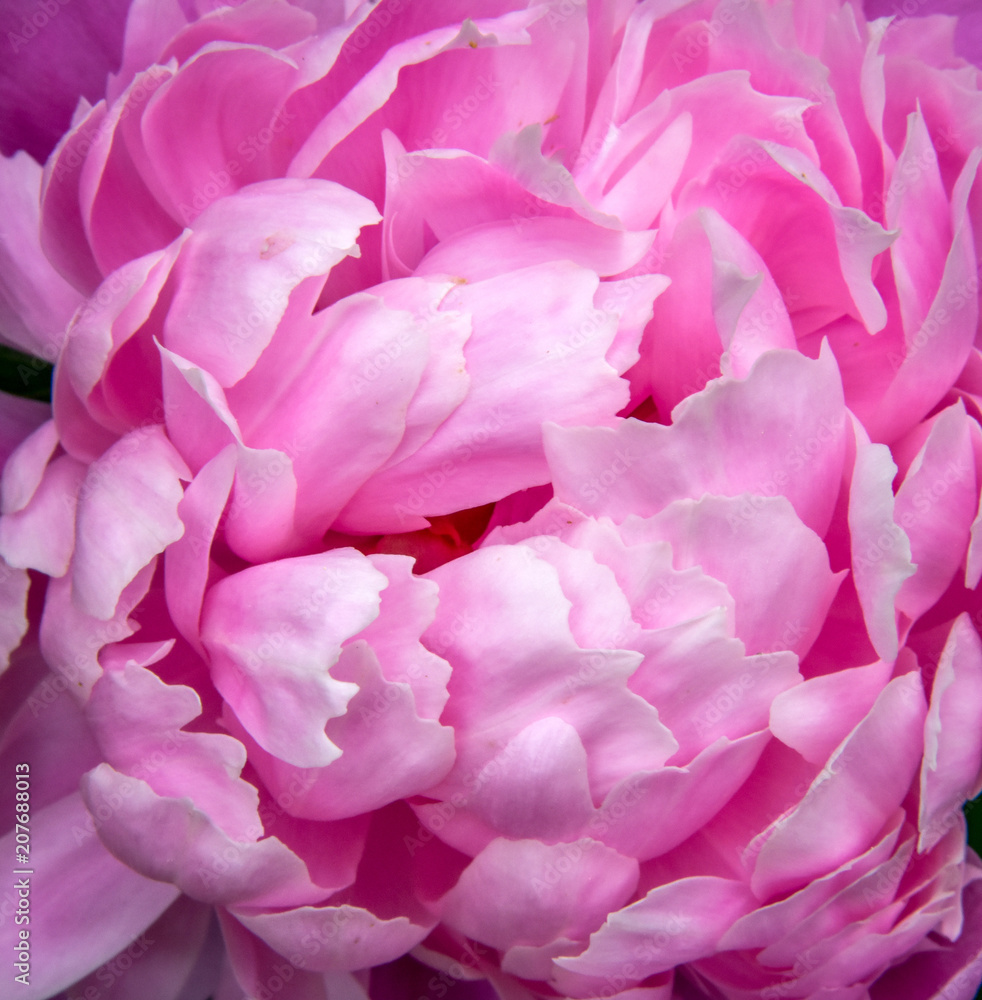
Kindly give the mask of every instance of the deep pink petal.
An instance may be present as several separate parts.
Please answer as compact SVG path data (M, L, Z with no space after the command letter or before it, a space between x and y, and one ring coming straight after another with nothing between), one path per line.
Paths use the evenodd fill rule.
M81 96L97 101L105 89L107 75L117 68L121 55L128 0L113 0L107 3L90 0L44 8L28 0L16 0L3 6L0 29L7 50L0 75L0 115L5 123L0 138L0 150L7 156L20 147L26 149L39 163L45 159L68 126Z

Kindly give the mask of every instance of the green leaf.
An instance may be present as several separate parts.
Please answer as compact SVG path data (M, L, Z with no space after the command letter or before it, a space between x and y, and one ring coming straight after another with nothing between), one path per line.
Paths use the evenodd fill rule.
M53 368L51 364L4 345L0 345L0 390L16 396L47 402L51 402L51 392Z

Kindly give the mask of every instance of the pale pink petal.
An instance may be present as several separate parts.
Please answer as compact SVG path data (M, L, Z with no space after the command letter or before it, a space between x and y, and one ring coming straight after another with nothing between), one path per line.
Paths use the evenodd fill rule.
M531 193L499 167L459 150L405 152L395 135L383 135L387 165L385 210L383 224L383 267L387 278L410 273L456 273L459 269L475 281L516 268L556 259L569 259L604 276L620 274L636 264L650 248L655 234L603 228L547 202L533 215L529 202L539 208ZM424 271L417 270L425 256Z
M887 227L901 231L890 252L903 326L907 330L918 330L925 319L939 287L952 237L952 223L948 197L939 171L937 153L922 114L918 111L908 116L906 141L897 161L885 201Z
M89 245L96 263L102 273L108 275L132 259L165 247L180 235L185 221L176 222L156 200L141 175L140 149L142 145L140 126L142 113L157 91L172 75L168 70L155 66L147 72L138 73L128 88L111 106L97 133L92 137L79 178L79 206ZM127 211L120 214L119 205L126 205Z
M871 443L858 422L853 422L856 439L856 456L850 489L848 518L850 535L852 573L870 639L878 655L887 662L896 659L898 648L896 599L905 581L915 573L908 536L894 519L895 501L892 484L897 469L886 446Z
M722 162L702 184L688 185L678 206L684 212L707 205L715 209L757 249L779 289L793 289L797 297L791 319L799 338L844 315L852 316L873 334L887 324L887 308L873 281L874 260L897 238L858 209L843 205L836 191L810 155L780 143L738 137L719 155Z
M562 591L555 568L515 547L492 546L453 561L427 575L441 587L441 610L422 640L451 663L450 699L441 720L455 728L458 760L440 789L465 792L467 785L520 730L543 716L544 710L575 728L588 754L591 794L602 797L624 775L663 764L678 747L652 707L628 690L626 682L641 660L640 654L624 650L584 650L574 641L568 621L570 603Z
M832 354L826 350L815 362L789 350L763 354L745 380L719 379L675 409L671 427L628 420L611 427L556 429L546 425L546 446L557 497L590 512L622 520L628 513L649 516L676 499L711 493L733 496L748 492L760 497L787 496L806 525L821 535L826 531L837 496L847 432L839 377Z
M54 421L47 421L30 434L11 454L3 468L3 475L0 484L0 509L5 515L23 509L34 495L40 484L47 465L59 442Z
M297 65L285 54L262 47L217 41L196 54L161 86L141 117L140 133L153 174L155 195L175 221L187 226L196 221L205 206L222 203L225 196L270 176L268 148L249 157L240 150L265 127L269 129L298 75Z
M629 645L643 653L646 659L631 679L628 686L659 710L659 717L679 742L679 751L672 763L685 764L722 737L733 740L767 728L769 708L775 697L800 682L797 657L792 652L783 650L746 657L743 643L728 634L726 616L717 608L700 618L642 634Z
M796 809L778 823L757 856L751 886L762 901L805 884L809 879L826 874L847 860L869 848L885 822L903 800L919 764L923 745L922 727L927 708L919 676L915 673L894 679L883 691L867 716L833 754Z
M643 899L610 915L604 925L592 935L587 950L575 958L559 958L556 963L564 968L596 976L617 975L629 961L632 967L631 978L640 981L648 976L714 953L720 938L733 922L751 911L757 903L755 897L744 883L713 877L682 878L650 890Z
M404 915L382 920L368 909L342 903L336 906L305 906L277 913L236 913L237 919L247 928L281 954L296 954L301 947L306 969L321 972L348 971L380 965L399 957L421 942L431 930L431 926L418 925ZM311 945L317 949L309 955Z
M917 455L897 493L893 518L910 539L911 559L917 568L913 576L906 580L897 596L897 607L913 620L917 619L943 595L962 563L970 540L971 525L976 511L978 494L970 430L972 423L960 402L945 410L935 419L924 447Z
M673 547L673 564L679 571L697 565L708 575L724 583L735 601L735 631L751 654L790 650L803 657L818 636L843 576L830 570L827 550L818 537L800 522L786 498L704 496L700 501L678 500L651 519L630 518L623 527L628 540L667 540Z
M5 340L24 352L52 362L57 358L68 322L81 302L81 296L54 269L43 253L39 240L39 200L41 184L41 167L25 152L19 152L9 159L0 157L0 182L5 193L4 219L0 232L0 323Z
M855 726L867 715L880 692L889 680L892 672L892 663L878 661L866 666L846 669L812 678L776 696L770 710L770 728L777 738L800 753L811 763L822 764Z
M360 637L368 642L377 656L386 681L408 684L412 690L417 712L421 718L438 720L447 702L446 686L451 673L447 662L424 647L418 639L435 619L439 601L439 591L434 582L414 575L412 561L403 556L378 554L368 557L373 566L385 574L389 581L382 593L379 617L362 630Z
M769 738L769 734L761 731L733 741L722 737L683 767L666 766L652 772L631 775L611 790L588 828L590 834L624 854L645 860L668 852L691 836L720 811L751 775Z
M403 308L391 308L376 295L357 293L286 329L286 319L263 358L228 394L229 405L240 422L243 440L251 447L282 450L290 455L298 486L296 519L298 532L314 545L347 505L409 439L426 439L464 394L469 380L462 378L459 364L448 379L441 378L444 366L458 355L469 326L452 316L424 323ZM426 526L420 518L405 523L387 509L388 519L401 531ZM386 520L370 519L365 526L370 534L385 530ZM421 297L428 306L441 289L428 286ZM433 369L436 385L429 385L428 369Z
M387 580L361 553L348 549L250 567L219 582L206 595L201 618L201 640L210 657L215 685L251 735L272 755L301 767L325 766L342 753L323 731L327 720L343 715L359 688L356 683L340 680L328 672L340 655L342 643L363 629L379 614L379 594Z
M946 822L951 813L961 808L964 802L978 794L982 771L982 739L977 722L982 706L982 644L968 614L962 614L952 626L935 675L925 727L925 750L921 771L919 828L921 832L917 850L924 851L933 847L947 829Z
M379 220L373 206L363 197L327 181L278 179L252 185L230 198L223 198L210 205L196 221L194 232L182 252L177 265L177 286L165 324L164 345L209 372L226 388L237 382L252 368L286 311L289 295L307 278L325 275L348 254L357 253L356 243L360 229Z
M275 838L234 840L221 831L208 816L194 808L190 798L159 797L144 781L124 775L103 763L83 777L81 790L87 806L96 818L99 838L122 863L159 882L170 883L193 898L212 903L244 902L256 906L286 906L318 901L328 892L311 882L305 863Z
M57 271L76 289L84 295L90 295L104 278L94 259L86 237L79 201L79 178L85 162L85 154L106 117L106 103L101 101L93 107L80 103L72 129L65 133L46 163L41 192L41 246L45 255Z
M252 562L260 562L304 549L295 531L294 517L297 499L297 483L290 455L277 449L254 449L243 443L236 419L229 409L224 391L212 375L160 346L169 437L196 473L215 455L231 444L236 448L237 457L232 498L224 524L225 539L236 554Z
M856 410L875 440L888 441L905 432L928 413L943 397L966 363L976 332L979 312L978 294L965 292L977 281L977 261L967 204L982 157L982 151L976 151L967 161L951 196L951 226L954 232L939 286L922 323L904 328L902 353L892 352L888 359L890 369L895 375L885 393Z
M297 816L321 820L337 820L378 809L394 801L422 793L442 779L455 761L453 731L432 719L419 718L410 685L404 681L389 681L384 677L372 648L360 638L344 648L331 670L331 677L342 683L357 685L357 691L346 704L344 713L326 721L326 738L341 754L315 776L299 794L294 795L290 810ZM277 758L260 753L250 758L267 786L275 793L287 790L293 770Z
M127 367L125 352L143 349L132 341L159 334L159 318L153 315L185 237L181 236L165 249L125 264L97 288L71 325L60 361L56 368L53 392L56 421L62 446L73 456L88 463L95 460L123 434L138 424L164 422L159 393L139 361L136 370Z
M229 445L202 468L187 487L178 506L178 515L185 528L183 536L168 546L164 554L164 586L171 618L183 637L203 656L204 652L199 636L199 622L202 603L208 584L211 565L210 554L215 534L221 525L223 512L233 483L236 456L234 448Z
M76 506L86 473L85 465L62 453L47 467L34 494L23 508L0 517L0 553L8 564L20 568L31 568L55 577L63 576L68 570L76 540Z
M73 598L83 612L106 621L113 617L119 597L141 568L183 534L184 528L177 514L177 505L183 494L181 480L191 479L187 468L158 425L131 432L88 468L79 495L75 551L72 563Z
M112 856L98 838L84 833L90 818L77 792L31 814L31 875L11 875L11 901L16 908L21 888L26 887L30 903L30 956L28 986L17 985L18 994L30 1000L42 1000L67 987L113 957L159 917L179 895L178 888L142 876ZM0 924L0 941L12 957L20 928L12 918ZM0 842L7 856L13 859L15 834L12 829ZM83 911L87 919L78 921Z
M558 935L581 940L601 923L608 912L623 905L633 893L638 879L638 863L588 838L549 846L534 840L501 840L494 840L468 867L441 903L442 919L471 938L500 949L520 944L541 946Z
M139 625L128 617L146 595L156 567L156 560L151 560L125 588L109 621L103 621L87 615L78 608L73 599L71 579L67 576L48 582L44 610L40 626L40 644L45 660L81 701L87 698L93 686L103 674L98 656L105 645L126 639L139 629Z
M486 765L465 805L491 830L513 839L536 838L547 842L573 838L591 822L594 811L586 778L587 760L583 745L573 727L557 718L547 717L525 727ZM433 807L434 816L440 807Z
M148 66L160 61L158 57L169 40L188 24L189 16L180 0L130 0L123 43L122 62L117 71L110 74L106 88L108 100L114 101L129 84L136 73Z
M713 312L724 353L720 361L723 373L746 379L757 359L767 350L777 348L796 349L795 335L782 297L764 262L750 244L715 212L709 209L699 214L708 236L713 259L713 279L712 286Z
M190 687L164 684L156 674L131 660L123 667L107 671L94 687L84 711L103 752L105 761L121 772L145 780L158 796L190 796L196 808L211 817L217 826L234 840L256 835L258 798L254 787L238 778L246 760L245 748L230 736L219 733L185 732L183 727L201 714L201 700Z
M396 89L400 71L403 67L423 62L448 50L529 44L528 26L540 18L544 12L533 8L529 11L515 11L498 18L470 20L425 32L390 46L378 61L327 114L323 116L290 164L288 175L294 177L312 176L334 147L384 104ZM447 86L441 77L436 77L433 82L437 89ZM467 68L467 78L474 71ZM421 100L417 93L412 100Z
M759 908L739 919L727 930L720 942L721 948L737 950L763 948L770 942L777 940L857 880L889 860L895 849L906 817L902 810L898 810L893 821L881 839L862 855L849 859L840 867L828 875L813 880L805 887L782 900Z
M470 312L474 329L463 350L471 385L467 397L419 451L378 473L357 493L338 519L342 530L358 532L402 531L417 526L408 519L470 508L549 480L542 448L542 422L548 419L566 424L609 420L628 400L628 386L605 358L618 330L619 313L598 311L593 302L600 283L595 273L563 261L526 268L459 287L445 307ZM501 330L515 331L504 339Z

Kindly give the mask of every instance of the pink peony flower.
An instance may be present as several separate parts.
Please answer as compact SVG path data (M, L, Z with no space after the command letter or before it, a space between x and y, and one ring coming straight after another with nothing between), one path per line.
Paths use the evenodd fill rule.
M0 405L0 636L4 774L30 764L30 950L1 902L0 946L27 958L23 997L297 998L458 996L887 1000L970 999L982 979L982 862L967 845L963 804L982 790L982 549L982 400L977 247L982 121L974 21L921 10L878 21L857 2L657 2L441 3L133 3L125 16L78 3L39 25L16 3L4 17L37 27L0 78L0 107L20 107L1 136L8 220L0 231L0 326L10 344L55 364L52 407L4 396ZM90 59L58 56L79 30L102 40ZM44 102L19 98L35 65L54 81ZM20 844L9 793L8 858Z

